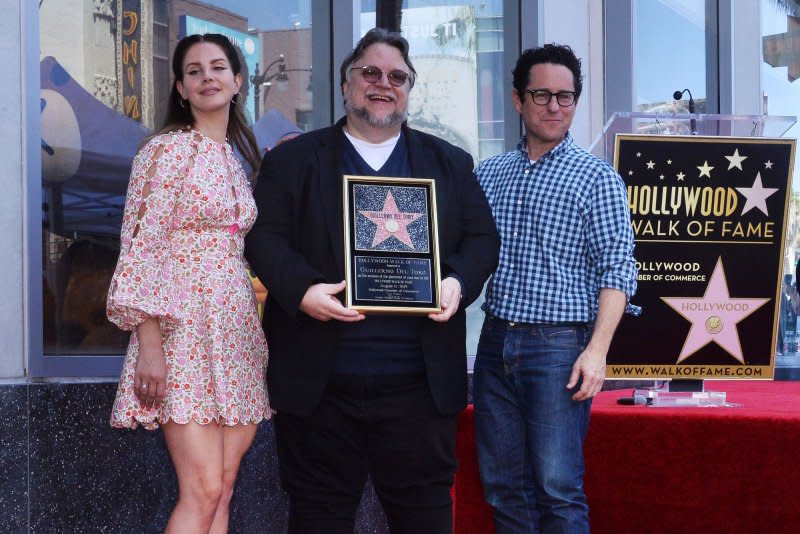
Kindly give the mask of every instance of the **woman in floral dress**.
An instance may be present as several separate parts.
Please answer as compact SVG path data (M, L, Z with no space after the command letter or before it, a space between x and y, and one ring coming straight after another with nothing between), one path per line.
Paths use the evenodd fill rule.
M257 316L255 295L243 259L243 238L257 217L249 182L228 141L232 141L254 170L259 166L258 148L242 114L239 90L242 82L241 67L236 51L227 38L214 34L188 36L177 44L172 65L175 80L168 103L166 126L143 146L134 159L122 225L120 255L109 292L106 312L111 321L132 333L111 417L113 427L154 429L161 426L178 477L180 497L166 527L167 532L226 532L229 504L241 458L252 443L259 421L271 417L265 390L267 347Z

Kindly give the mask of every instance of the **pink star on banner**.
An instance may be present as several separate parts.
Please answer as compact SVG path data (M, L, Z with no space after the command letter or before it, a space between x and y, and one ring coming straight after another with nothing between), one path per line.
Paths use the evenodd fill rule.
M676 364L681 362L713 341L741 363L745 364L737 327L738 322L749 316L770 300L769 298L730 298L729 291L721 258L719 258L702 298L682 297L660 297L664 302L683 317L692 323Z
M407 226L421 217L423 213L413 213L401 212L398 208L390 190L385 200L382 211L375 211L359 210L360 213L378 226L371 246L374 247L393 236L414 250L413 244L407 230Z

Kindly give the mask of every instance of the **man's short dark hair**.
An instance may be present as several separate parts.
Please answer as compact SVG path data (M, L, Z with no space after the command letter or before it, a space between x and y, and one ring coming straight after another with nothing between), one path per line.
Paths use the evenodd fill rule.
M385 44L394 47L400 51L403 59L410 70L409 87L413 87L416 76L416 72L409 58L409 46L408 42L400 33L388 31L382 28L373 28L366 33L356 45L352 52L343 61L340 68L340 84L343 85L347 80L347 75L349 67L361 58L368 47L374 44Z
M536 64L547 63L565 66L572 72L576 99L581 96L582 88L581 62L568 45L546 44L541 47L528 49L521 54L513 71L513 86L517 93L522 98L529 82L530 69Z

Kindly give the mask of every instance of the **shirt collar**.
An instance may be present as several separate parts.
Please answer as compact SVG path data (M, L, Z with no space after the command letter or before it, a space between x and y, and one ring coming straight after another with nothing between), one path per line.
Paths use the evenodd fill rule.
M539 159L544 159L557 156L567 151L574 143L571 134L567 132L564 139L557 145L547 153ZM517 145L517 149L521 157L528 161L529 161L526 145L526 139L524 134Z

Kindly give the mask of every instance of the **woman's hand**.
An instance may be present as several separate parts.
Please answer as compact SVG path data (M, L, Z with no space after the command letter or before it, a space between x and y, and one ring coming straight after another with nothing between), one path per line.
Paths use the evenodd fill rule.
M134 392L144 407L152 409L164 400L166 388L166 362L162 344L160 326L157 319L149 318L137 327L137 333L139 345L139 353L134 375Z

